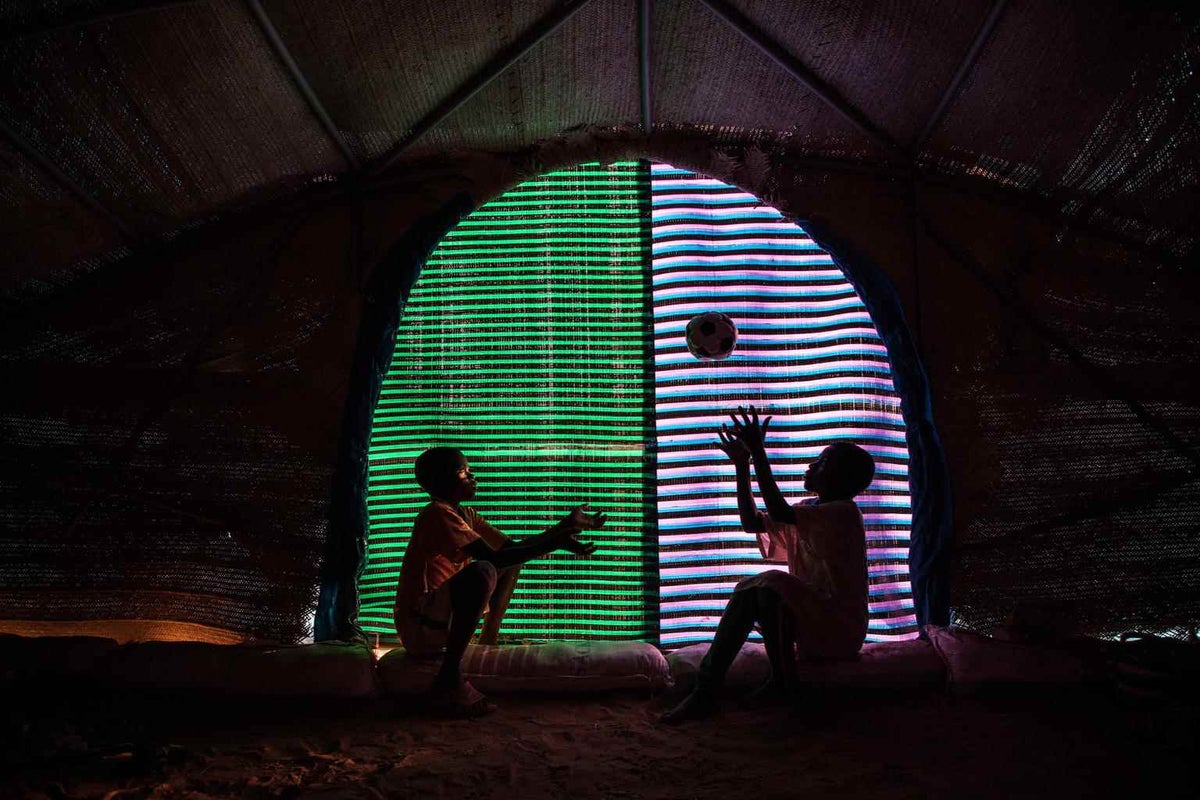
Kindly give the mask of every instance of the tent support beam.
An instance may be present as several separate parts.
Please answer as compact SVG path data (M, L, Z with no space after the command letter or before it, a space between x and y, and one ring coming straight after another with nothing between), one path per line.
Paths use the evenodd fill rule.
M653 100L651 76L651 28L652 0L640 0L639 7L639 70L642 126L644 134L649 135L653 128Z
M387 152L366 166L363 172L368 179L374 177L390 168L409 147L436 126L464 105L480 91L505 72L533 48L591 2L591 0L567 0L547 14L524 33L509 47L502 51L424 116Z
M716 15L792 77L803 85L830 108L859 130L896 161L907 163L910 159L899 144L830 86L823 81L805 65L745 16L722 0L699 0Z
M136 252L19 308L7 309L3 327L41 313L54 304L84 297L114 271L127 270L136 274L149 268L151 254L156 263L183 257L197 249L225 241L263 224L281 210L310 205L325 207L344 201L352 195L351 186L345 181L330 185L313 185L284 201L250 207L181 233L170 240L157 241L144 252ZM990 185L985 179L966 176L937 175L922 171L915 176L921 189L939 189L997 204L1023 213L1044 224L1070 225L1073 233L1110 243L1158 263L1174 267L1180 266L1179 259L1172 254L1091 223L1081 224L1061 211L1064 198L1044 199L1026 191ZM906 167L800 155L787 159L798 170L867 176L882 181L908 181L914 174ZM385 176L354 189L366 196L394 191L397 186L408 186L407 179ZM120 221L89 198L84 201L116 226ZM53 168L47 161L38 160L48 171ZM0 121L0 136L9 132Z
M1011 292L989 277L986 270L967 249L956 244L933 227L927 216L920 214L925 235L941 249L947 256L987 289L1000 303L1022 321L1042 340L1063 353L1066 357L1088 380L1114 398L1120 400L1141 423L1158 434L1174 452L1191 464L1188 473L1193 477L1200 474L1200 453L1181 437L1158 415L1151 412L1118 381L1110 377L1103 368L1096 365L1079 350L1044 322Z
M923 128L910 145L909 150L915 159L930 136L936 129L961 85L974 66L1004 9L1008 0L994 0L990 11L981 26L952 79L945 89L935 109Z
M258 23L271 47L288 72L293 84L304 98L326 133L338 148L351 168L356 171L360 168L360 163L332 120L283 41L259 0L246 0L246 4Z
M139 239L120 217L85 190L39 150L29 143L16 131L0 118L0 135L9 141L12 146L26 158L31 161L86 205L89 209L116 229L124 242L132 247Z
M196 5L207 2L207 0L148 0L142 3L135 0L123 0L119 2L109 2L103 10L69 11L52 21L36 22L15 25L0 29L0 43L50 34L61 31L148 12L167 10L177 7Z

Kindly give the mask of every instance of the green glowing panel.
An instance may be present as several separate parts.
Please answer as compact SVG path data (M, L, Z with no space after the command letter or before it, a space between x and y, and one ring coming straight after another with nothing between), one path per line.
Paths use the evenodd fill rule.
M516 539L539 533L582 501L608 512L608 526L588 536L600 547L590 558L560 553L526 564L500 633L514 639L563 638L657 639L657 536L654 505L652 332L649 281L649 172L645 161L604 165L592 164L552 173L523 184L476 211L446 236L430 257L403 312L392 363L374 418L370 454L368 563L361 580L360 624L385 641L394 641L393 601L400 565L415 516L428 500L412 480L412 461L425 447L450 444L465 451L481 484L472 507Z

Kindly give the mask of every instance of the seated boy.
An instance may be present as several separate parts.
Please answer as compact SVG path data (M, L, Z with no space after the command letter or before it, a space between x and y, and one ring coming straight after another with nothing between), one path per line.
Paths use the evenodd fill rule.
M756 694L761 698L783 697L794 689L795 658L853 658L864 642L868 620L868 594L865 537L862 516L853 498L868 486L874 475L874 461L864 449L846 442L828 446L806 472L803 485L818 498L793 505L787 504L772 474L763 439L771 418L760 423L754 406L733 418L733 428L722 425L718 445L735 464L739 513L743 529L756 534L760 550L767 561L786 561L787 571L769 570L739 582L725 609L711 645L700 666L697 686L681 703L661 717L663 722L672 724L714 714L724 677L754 626L759 627L771 666L771 678ZM768 512L758 511L750 481L751 461Z
M477 482L464 455L458 449L437 446L422 453L415 461L416 480L432 499L418 515L402 563L395 605L395 626L406 651L416 656L434 656L444 650L444 658L431 690L436 705L452 713L471 716L486 713L494 708L461 676L461 660L478 623L491 602L495 603L484 629L484 640L492 644L519 565L559 549L585 555L595 551L595 544L579 542L575 537L582 529L596 529L605 523L605 514L591 512L585 503L543 533L516 543L462 503L475 497Z

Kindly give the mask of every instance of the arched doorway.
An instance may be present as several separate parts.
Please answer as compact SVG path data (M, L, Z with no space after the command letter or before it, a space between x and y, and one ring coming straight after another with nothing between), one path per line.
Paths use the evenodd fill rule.
M825 442L845 438L864 445L878 460L878 478L861 502L867 524L872 593L871 639L916 635L907 561L911 518L904 427L885 349L860 298L832 260L800 227L738 188L663 164L641 161L582 165L529 180L475 211L446 236L427 262L401 318L391 367L375 415L370 455L368 564L362 578L360 622L368 632L391 636L392 594L409 527L424 499L411 477L412 458L424 447L447 443L464 449L482 479L477 509L516 536L538 532L576 502L587 500L610 512L610 527L597 537L601 552L586 561L565 554L527 567L501 632L516 638L638 638L672 648L708 639L734 582L767 566L737 522L731 469L710 442L725 412L751 402L775 415L773 449L785 493L800 494L799 475ZM740 325L739 349L725 362L699 362L686 353L681 332L692 314L721 309Z

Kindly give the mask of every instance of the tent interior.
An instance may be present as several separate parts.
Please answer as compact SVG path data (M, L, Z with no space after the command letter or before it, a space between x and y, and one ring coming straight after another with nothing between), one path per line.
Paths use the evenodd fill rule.
M1200 202L1200 17L1193 6L1154 2L650 0L332 0L53 0L0 6L0 230L7 245L0 280L0 356L8 388L0 396L0 634L289 645L362 636L360 576L367 567L372 424L388 371L405 359L404 307L432 253L461 222L524 183L584 165L665 164L746 192L806 231L847 275L886 348L903 422L912 507L904 600L914 621L986 634L1015 617L1059 634L1113 639L1128 631L1193 641L1200 617L1199 401L1193 371L1200 358L1196 235ZM660 643L655 615L630 637Z

